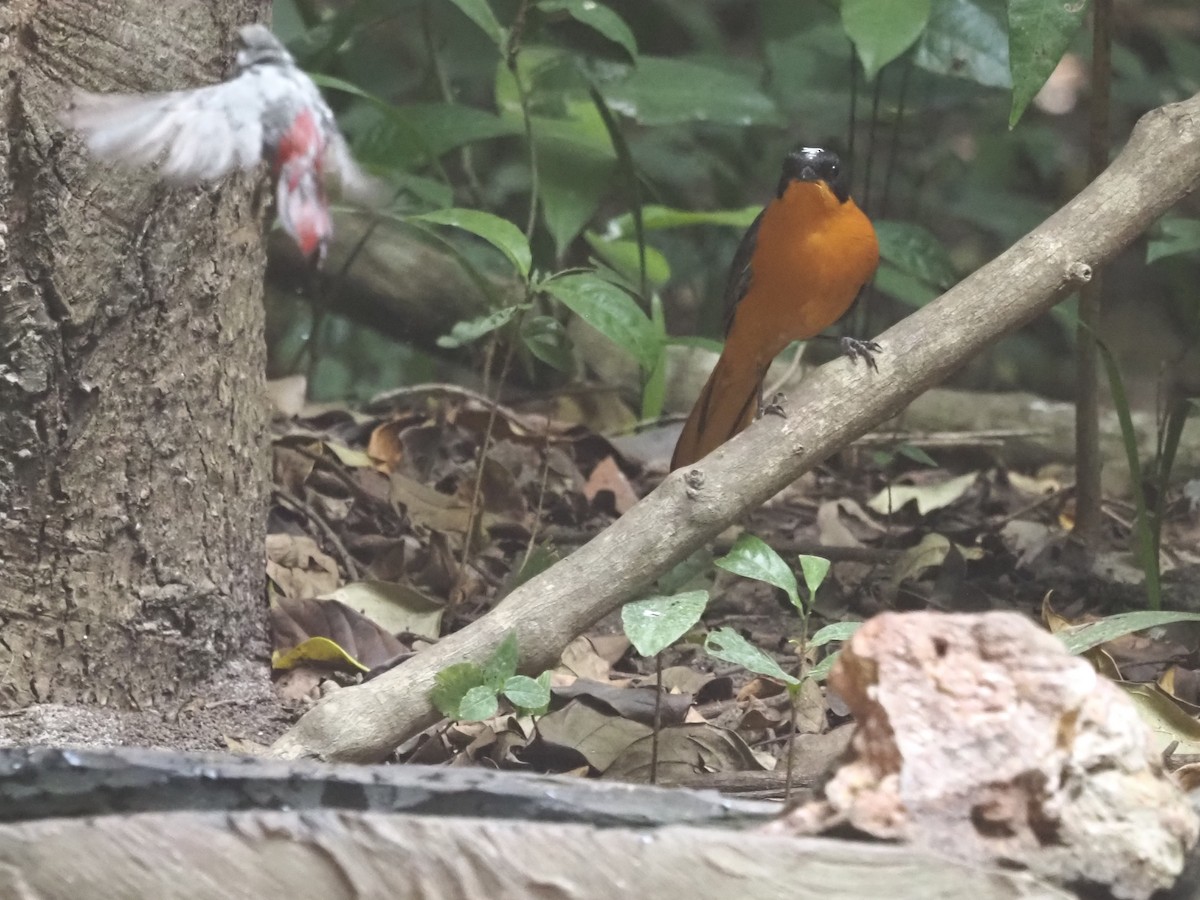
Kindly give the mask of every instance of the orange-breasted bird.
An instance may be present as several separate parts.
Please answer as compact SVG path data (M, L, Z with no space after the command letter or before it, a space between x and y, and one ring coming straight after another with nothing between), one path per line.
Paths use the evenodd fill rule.
M819 148L803 148L787 155L775 196L752 223L736 251L725 294L728 314L725 347L685 424L671 460L672 471L695 462L748 426L759 410L764 378L773 359L791 342L814 337L841 318L878 265L878 243L872 223L849 196L847 177L836 154ZM866 344L847 342L847 353L870 358Z

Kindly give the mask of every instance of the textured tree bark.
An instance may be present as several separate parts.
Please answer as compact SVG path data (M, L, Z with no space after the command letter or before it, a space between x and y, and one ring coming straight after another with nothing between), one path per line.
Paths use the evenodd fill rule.
M264 266L260 217L252 205L253 179L241 178L204 191L158 187L150 174L117 172L90 163L77 139L65 136L56 118L74 85L94 90L165 90L212 81L229 70L236 26L266 14L263 0L209 0L205 3L163 4L148 0L18 0L0 9L0 707L47 701L146 706L184 690L261 631L262 535L269 473L265 453L261 288Z

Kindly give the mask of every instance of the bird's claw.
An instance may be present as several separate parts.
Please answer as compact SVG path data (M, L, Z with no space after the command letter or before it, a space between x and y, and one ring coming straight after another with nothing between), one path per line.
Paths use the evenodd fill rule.
M784 405L786 400L786 396L781 390L772 395L770 399L760 405L760 417L764 415L774 415L786 417L787 413Z
M849 337L842 337L840 341L843 354L847 356L854 364L860 359L864 360L870 369L878 372L878 367L874 357L875 353L881 352L882 348L877 342L869 340L864 341Z

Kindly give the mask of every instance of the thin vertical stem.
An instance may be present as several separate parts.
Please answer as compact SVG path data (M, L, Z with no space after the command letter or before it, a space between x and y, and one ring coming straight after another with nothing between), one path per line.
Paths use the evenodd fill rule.
M1095 336L1098 332L1103 284L1101 273L1096 270L1091 281L1080 290L1077 366L1076 426L1076 515L1073 533L1087 545L1093 546L1098 542L1101 528L1101 485L1100 481L1098 352ZM1089 114L1088 175L1092 180L1107 167L1110 144L1109 130L1111 75L1112 0L1097 0L1093 5L1093 42L1091 92ZM1142 485L1135 485L1134 490L1142 490Z

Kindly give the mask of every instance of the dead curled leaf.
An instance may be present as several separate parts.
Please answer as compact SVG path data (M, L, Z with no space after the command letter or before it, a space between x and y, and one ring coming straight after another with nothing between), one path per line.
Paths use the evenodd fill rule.
M270 610L273 638L273 666L278 669L290 668L304 661L323 662L366 671L387 661L408 650L399 640L366 617L338 601L282 598L273 603Z
M294 599L309 598L334 590L339 580L337 564L332 558L322 552L312 538L303 535L271 534L266 538L267 564L267 575L278 587L283 596Z

